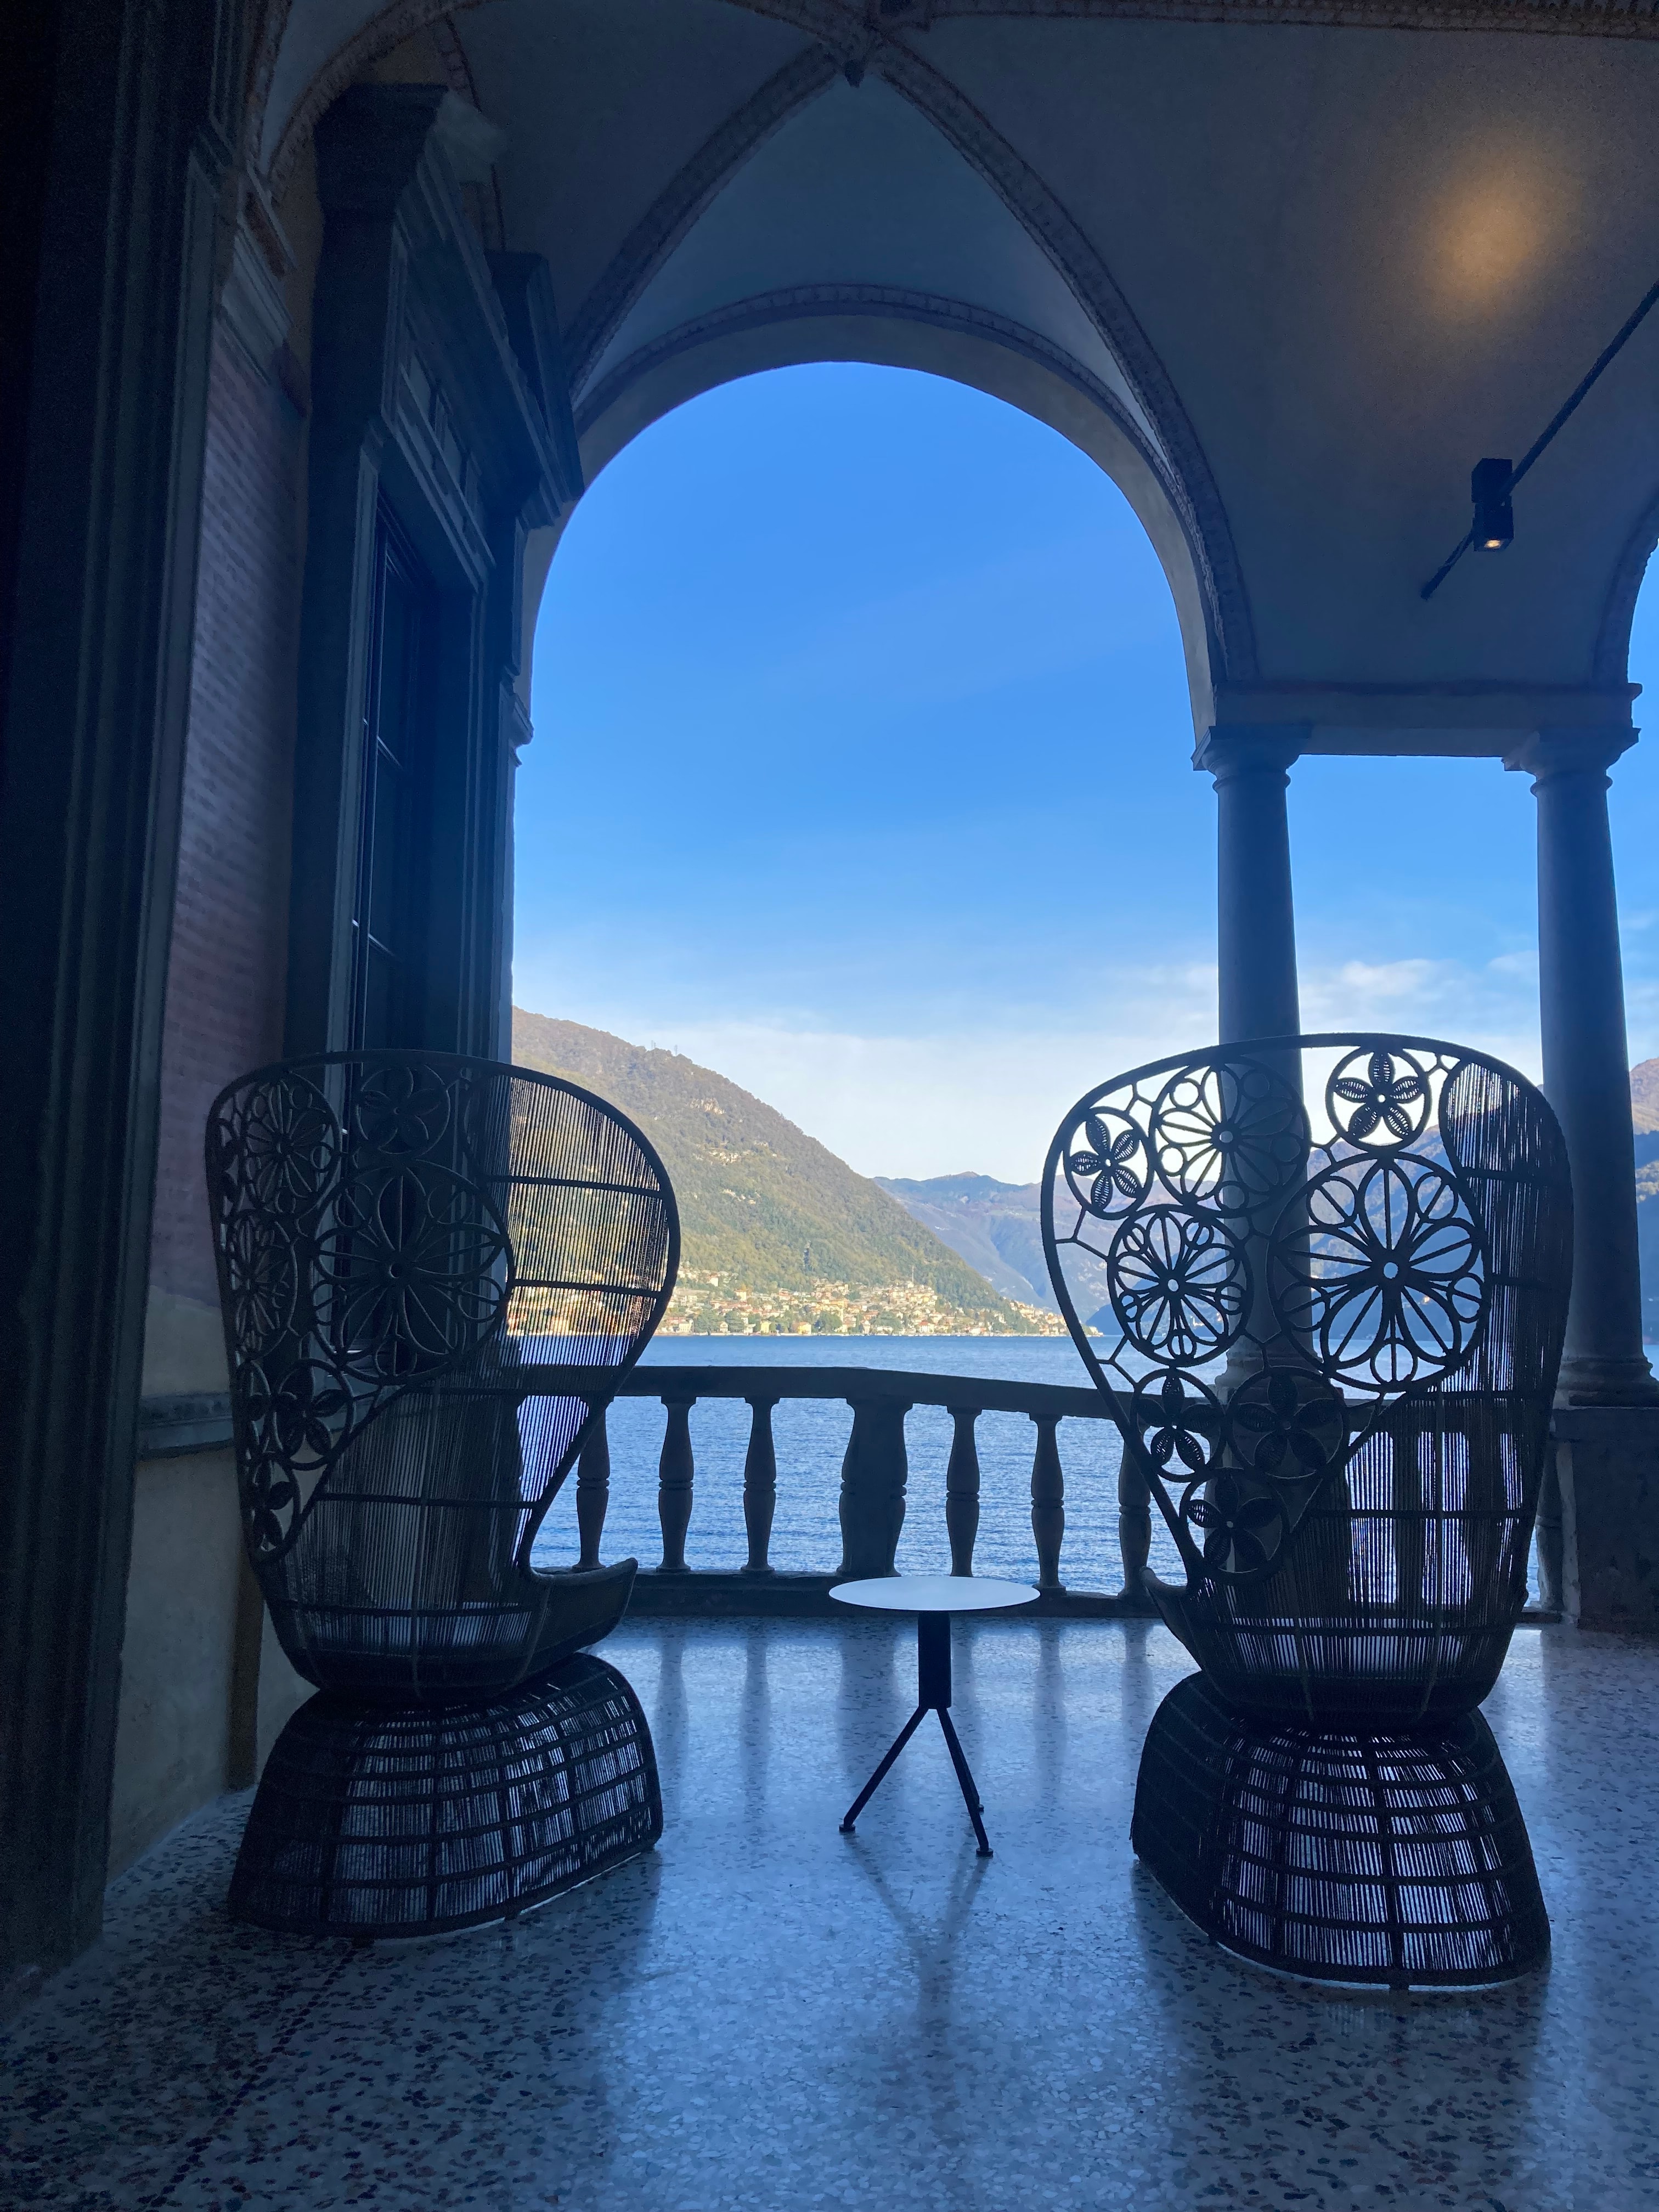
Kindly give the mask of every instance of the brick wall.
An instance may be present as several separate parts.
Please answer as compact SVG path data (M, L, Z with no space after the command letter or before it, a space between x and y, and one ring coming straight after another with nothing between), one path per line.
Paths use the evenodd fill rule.
M161 1133L151 1258L152 1339L164 1334L165 1314L182 1301L217 1309L202 1167L202 1134L207 1108L225 1081L282 1051L300 563L301 430L291 404L222 326L216 342L210 389L198 591L176 902L173 926L161 1073ZM223 1387L210 1371L193 1379L158 1341L147 1357L147 1388Z

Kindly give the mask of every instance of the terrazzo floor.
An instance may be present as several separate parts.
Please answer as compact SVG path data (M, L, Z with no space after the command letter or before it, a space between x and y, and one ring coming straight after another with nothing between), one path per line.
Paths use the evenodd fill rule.
M1474 1996L1353 1997L1276 1979L1213 1951L1135 1865L1127 1843L1137 1755L1155 1704L1190 1664L1163 1629L1144 1624L990 1622L957 1628L955 1716L983 1792L995 1858L978 1861L941 1738L928 1723L848 1839L837 1820L914 1700L914 1637L908 1623L639 1624L605 1646L641 1693L658 1742L668 1823L659 1850L506 1929L360 1951L232 1928L222 1905L246 1799L210 1807L113 1886L103 1942L45 1991L0 2039L0 2203L11 2207L396 2209L504 2212L784 2212L824 2205L941 2211L1476 2207L1486 2212L1647 2212L1659 2206L1659 1646L1559 1630L1522 1631L1488 1710L1528 1816L1555 1936L1552 1967L1528 1983Z

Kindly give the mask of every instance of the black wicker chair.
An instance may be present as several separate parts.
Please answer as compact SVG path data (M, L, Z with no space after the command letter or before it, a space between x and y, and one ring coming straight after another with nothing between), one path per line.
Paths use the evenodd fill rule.
M1479 1706L1492 1688L1520 1613L1571 1283L1571 1199L1563 1139L1543 1097L1516 1073L1481 1054L1427 1039L1344 1034L1233 1045L1157 1062L1101 1085L1068 1113L1048 1153L1042 1193L1045 1255L1067 1326L1180 1552L1186 1587L1148 1580L1158 1611L1203 1670L1176 1686L1155 1716L1142 1756L1133 1846L1183 1910L1221 1944L1255 1960L1316 1978L1400 1987L1480 1984L1525 1972L1547 1955L1548 1925L1515 1794ZM1304 1106L1304 1066L1322 1108L1313 1126Z
M667 1175L647 1139L611 1106L561 1079L480 1060L381 1050L326 1055L265 1068L228 1086L209 1113L207 1159L247 1551L284 1651L318 1692L271 1748L230 1888L232 1916L273 1927L378 1936L425 1934L509 1916L653 1845L662 1830L655 1759L643 1714L622 1674L586 1653L623 1615L636 1564L542 1574L530 1565L536 1534L604 1400L604 1381L636 1361L665 1310L678 1262L678 1220Z

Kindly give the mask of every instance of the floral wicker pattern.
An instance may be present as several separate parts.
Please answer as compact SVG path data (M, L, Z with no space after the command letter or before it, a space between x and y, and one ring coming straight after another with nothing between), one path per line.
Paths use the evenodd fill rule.
M632 1356L651 1332L672 1280L672 1197L620 1116L567 1085L490 1063L422 1054L330 1054L260 1072L229 1087L213 1106L207 1130L208 1177L228 1340L245 1529L254 1564L274 1561L293 1540L312 1497L365 1426L407 1391L453 1376L474 1389L505 1325L532 1331L556 1315L566 1358L605 1366ZM599 1249L593 1229L622 1206L639 1217L631 1266L616 1267L629 1231ZM515 1244L526 1228L543 1261L558 1247L552 1275L523 1266Z
M1079 1100L1057 1132L1044 1174L1042 1224L1050 1270L1070 1329L1097 1384L1109 1392L1127 1452L1164 1513L1192 1577L1219 1583L1260 1582L1276 1570L1307 1515L1401 1397L1454 1389L1475 1376L1505 1263L1492 1239L1531 1186L1565 1190L1559 1133L1529 1085L1485 1055L1421 1039L1343 1036L1213 1050L1133 1072ZM1328 1061L1317 1127L1303 1102L1302 1062L1316 1052Z

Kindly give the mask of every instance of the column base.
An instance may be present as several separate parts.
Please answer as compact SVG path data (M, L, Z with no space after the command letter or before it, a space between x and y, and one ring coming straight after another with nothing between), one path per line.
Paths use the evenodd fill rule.
M1659 1402L1639 1405L1558 1407L1552 1424L1561 1516L1561 1604L1564 1613L1582 1627L1659 1634Z
M1622 1407L1659 1403L1659 1382L1644 1357L1604 1358L1570 1355L1563 1358L1557 1389L1557 1405Z

